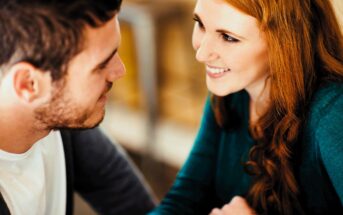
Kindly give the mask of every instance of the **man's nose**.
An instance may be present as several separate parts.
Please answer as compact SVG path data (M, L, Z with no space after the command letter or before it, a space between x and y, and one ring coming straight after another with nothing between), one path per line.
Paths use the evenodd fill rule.
M125 67L119 55L117 54L115 57L114 55L115 61L113 68L110 71L108 76L108 80L112 82L123 77L125 75L126 71Z

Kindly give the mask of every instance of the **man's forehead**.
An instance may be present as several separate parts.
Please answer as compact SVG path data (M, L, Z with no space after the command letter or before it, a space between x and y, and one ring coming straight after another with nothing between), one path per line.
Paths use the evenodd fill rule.
M71 64L77 62L78 66L85 70L92 70L98 65L107 59L114 51L118 49L120 42L121 38L119 29L119 25L117 19L117 15L100 27L94 28L87 26L84 31L84 47L82 51L72 59Z

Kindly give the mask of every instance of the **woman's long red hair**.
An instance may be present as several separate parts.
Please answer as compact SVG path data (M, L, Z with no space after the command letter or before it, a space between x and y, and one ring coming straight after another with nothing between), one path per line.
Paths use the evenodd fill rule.
M243 12L256 18L268 44L270 64L270 105L254 126L250 128L254 137L258 143L250 150L249 159L245 164L247 171L252 175L254 179L246 198L250 204L258 213L265 214L275 213L280 214L302 214L301 204L298 198L299 191L293 168L293 157L295 153L295 144L301 132L312 96L320 84L326 81L343 82L343 48L342 33L332 7L329 0L225 0L231 5ZM223 126L232 124L226 100L230 96L224 97L213 96L212 101L218 123Z

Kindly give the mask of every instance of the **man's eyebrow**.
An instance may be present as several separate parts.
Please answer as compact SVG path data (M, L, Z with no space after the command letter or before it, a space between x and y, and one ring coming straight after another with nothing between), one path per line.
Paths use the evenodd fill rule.
M117 52L118 50L118 48L114 49L111 53L111 54L98 64L96 65L92 71L97 71L97 70L105 68L106 66L113 57Z

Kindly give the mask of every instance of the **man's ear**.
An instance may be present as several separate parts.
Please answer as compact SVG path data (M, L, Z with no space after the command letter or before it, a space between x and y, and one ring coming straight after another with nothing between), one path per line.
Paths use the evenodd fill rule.
M44 87L42 87L46 84L42 83L42 82L46 81L46 75L31 64L24 62L19 62L21 63L14 64L10 69L10 73L14 74L13 75L13 85L16 95L23 100L30 103L44 94Z

